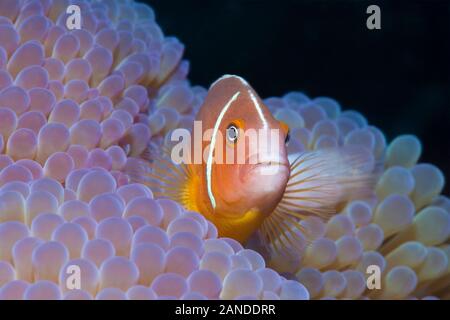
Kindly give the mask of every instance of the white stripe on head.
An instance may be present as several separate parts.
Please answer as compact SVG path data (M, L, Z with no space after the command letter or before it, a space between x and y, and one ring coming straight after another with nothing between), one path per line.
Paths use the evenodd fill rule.
M212 83L209 89L210 89L220 81L229 78L236 78L242 82L245 86L249 86L249 85L242 77L235 75L225 74L227 75L224 75Z
M212 177L211 179L212 170L213 152L215 148L216 140L217 133L220 125L225 114L233 102L236 100L240 93L238 90L232 97L225 105L222 109L217 119L213 130L210 147L207 160L206 167L206 177L208 197L209 197L212 207L215 208L216 206L216 202L212 190Z
M267 122L264 116L260 105L257 100L255 96L251 91L252 90L248 90L248 92L254 105L261 120L263 124L264 128L267 128L268 126Z
M263 127L266 128L268 127L267 121L265 118L260 105L255 96L249 88L248 91L248 92L258 114L263 124ZM247 87L250 88L250 85L242 77L235 75L226 74L221 77L214 82L210 87L210 89L220 81L226 79L231 78L235 78L239 80L243 85Z

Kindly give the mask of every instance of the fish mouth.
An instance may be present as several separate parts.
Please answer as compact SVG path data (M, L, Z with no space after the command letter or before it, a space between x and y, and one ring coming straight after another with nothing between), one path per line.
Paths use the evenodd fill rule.
M289 172L290 167L288 163L286 162L281 161L277 160L264 160L266 161L262 161L255 163L257 164L251 165L253 166L246 174L247 178L250 175L254 176L257 175L266 176L270 176L282 174L286 174L289 175L290 170Z
M284 162L276 161L262 161L257 163L256 162L255 166L286 166L288 165Z
M282 157L268 157L266 158L260 159L254 164L255 168L261 168L268 167L266 168L273 167L285 167L289 168L291 166L290 165L287 159L283 159Z

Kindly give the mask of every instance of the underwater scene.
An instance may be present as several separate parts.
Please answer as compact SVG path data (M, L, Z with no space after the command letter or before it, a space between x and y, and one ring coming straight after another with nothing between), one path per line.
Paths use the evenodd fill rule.
M431 300L450 300L450 189L446 182L450 172L450 2L380 1L376 4L360 1L262 1L0 0L0 300Z

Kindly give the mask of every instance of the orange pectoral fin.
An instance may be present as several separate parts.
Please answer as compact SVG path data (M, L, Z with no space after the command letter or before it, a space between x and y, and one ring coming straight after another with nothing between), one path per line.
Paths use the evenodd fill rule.
M289 131L289 127L285 122L281 121L279 121L279 123L285 135L287 135L287 134Z
M250 236L261 226L264 220L264 216L260 212L256 210L251 210L247 212L240 218L225 218L223 217L219 218L213 217L213 221L217 228L220 237L227 237L232 238L238 241L243 244L247 241Z

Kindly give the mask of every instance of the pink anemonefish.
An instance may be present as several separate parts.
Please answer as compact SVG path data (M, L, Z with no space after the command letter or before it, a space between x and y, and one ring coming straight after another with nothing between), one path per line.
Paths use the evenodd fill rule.
M297 155L289 161L286 146L289 136L289 129L286 124L276 120L252 87L241 76L225 75L212 84L205 99L196 117L196 121L201 121L203 130L212 132L210 141L203 141L200 145L202 154L206 155L201 163L184 163L177 165L161 156L148 163L146 183L161 191L155 195L172 199L183 205L186 210L199 212L217 227L219 236L232 238L244 244L254 232L259 230L263 240L277 249L290 246L298 235L297 230L302 230L301 219L313 215L326 219L338 211L340 205L351 198L364 196L369 193L373 179L372 169L373 159L371 153L363 148L353 147L339 147L305 152ZM275 130L278 134L274 141L279 144L279 148L268 149L267 145L250 149L249 138L243 133L250 128L259 131ZM246 163L216 163L215 157L221 149L222 154L239 151L240 144L244 144ZM267 174L267 170L273 170L274 174ZM247 161L256 156L257 161Z

